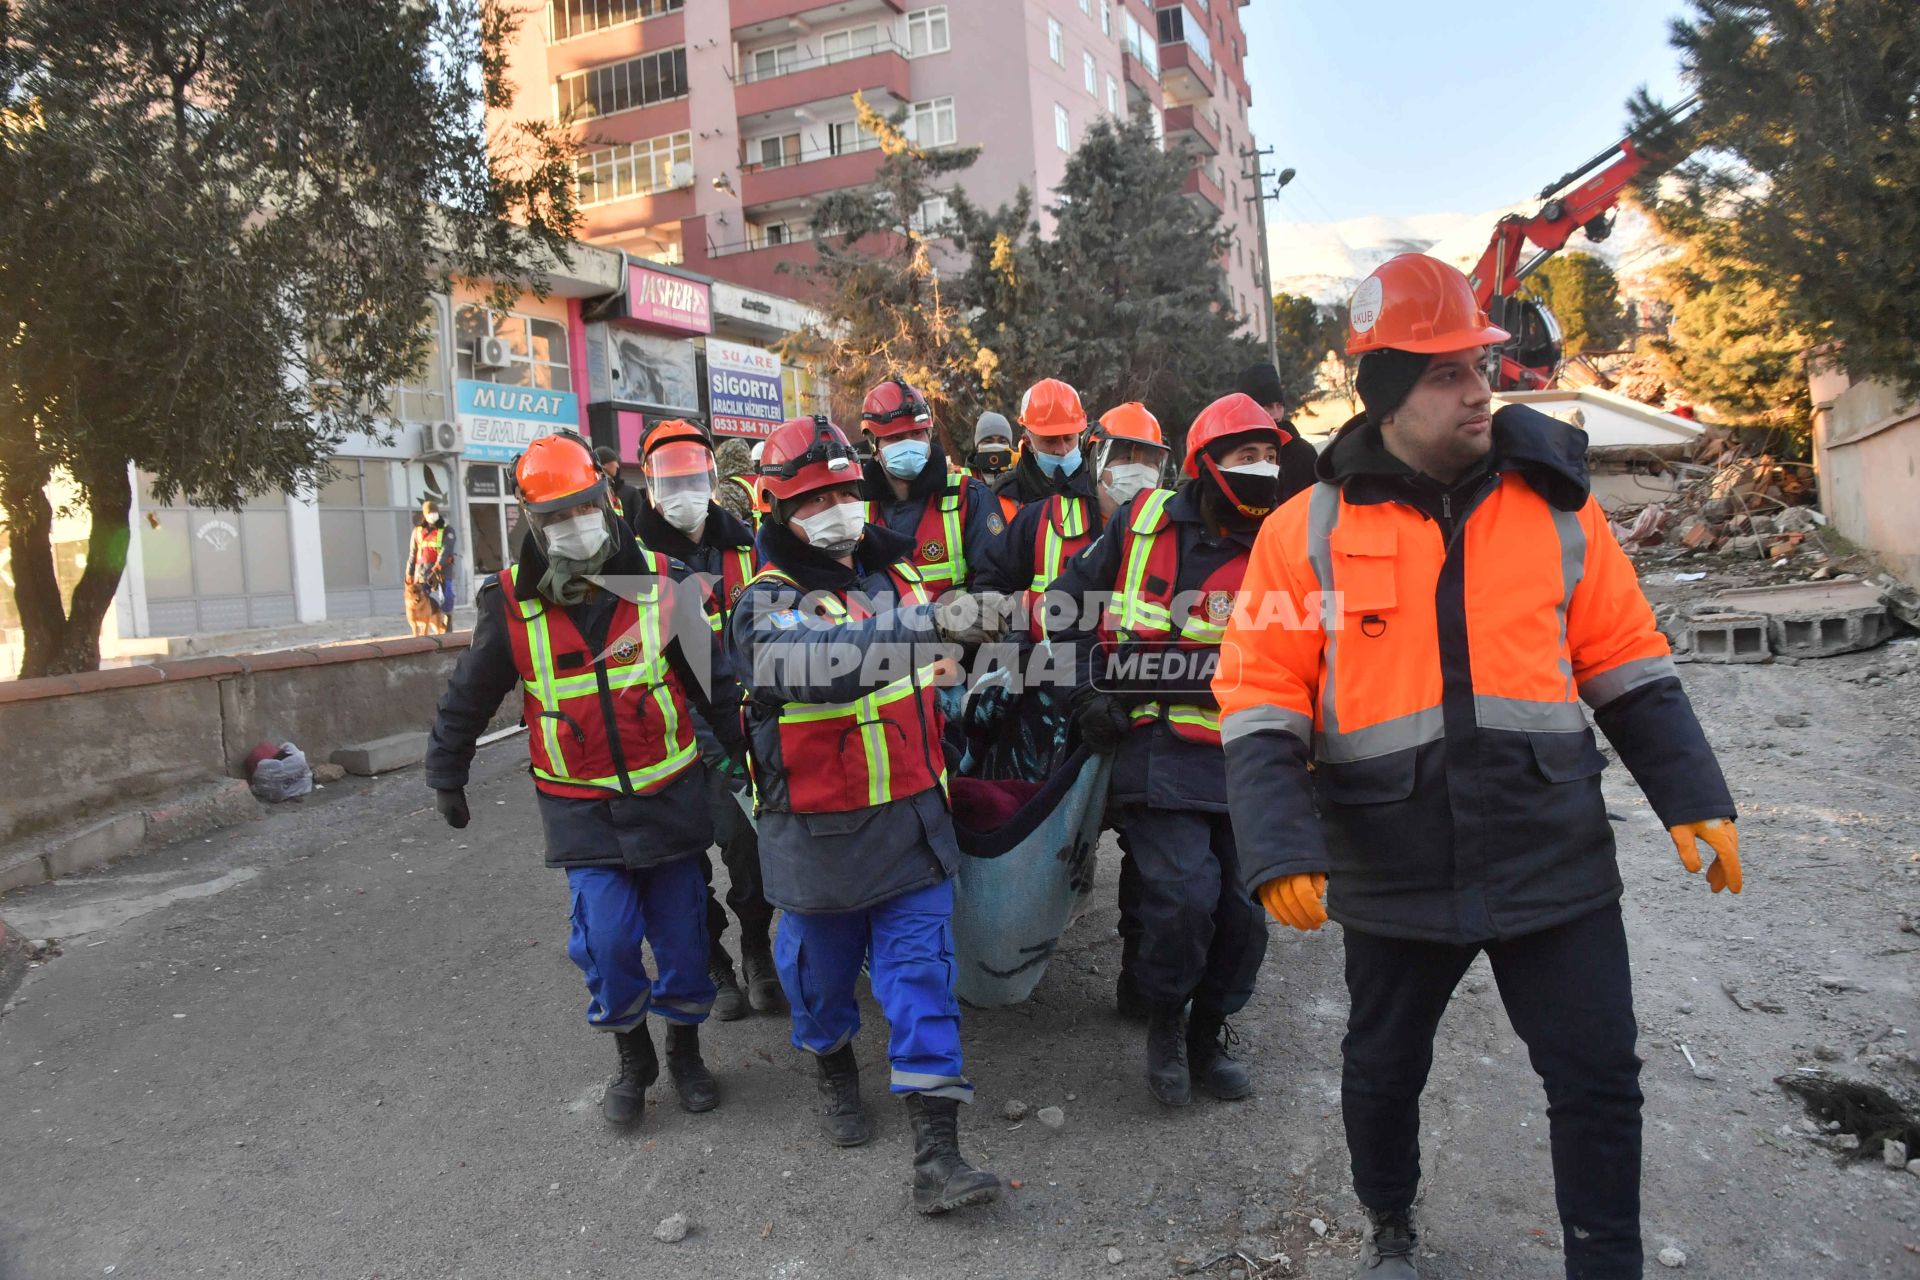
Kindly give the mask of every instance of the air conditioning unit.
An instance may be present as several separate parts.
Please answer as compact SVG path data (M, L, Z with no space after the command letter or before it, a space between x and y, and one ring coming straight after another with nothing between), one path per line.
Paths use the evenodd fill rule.
M671 187L677 189L692 186L694 179L694 170L691 162L675 162L671 168Z
M460 453L463 447L460 428L453 422L442 421L422 425L422 454L427 455L448 455Z
M505 369L512 363L512 352L506 341L498 337L486 337L476 340L474 359L475 367L489 369Z

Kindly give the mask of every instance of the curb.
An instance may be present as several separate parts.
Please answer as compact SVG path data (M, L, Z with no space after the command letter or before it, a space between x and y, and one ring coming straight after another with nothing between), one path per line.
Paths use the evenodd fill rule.
M148 801L144 806L93 819L17 843L0 857L0 893L46 882L99 866L151 846L174 842L259 816L263 806L253 798L245 780L224 777L187 791Z

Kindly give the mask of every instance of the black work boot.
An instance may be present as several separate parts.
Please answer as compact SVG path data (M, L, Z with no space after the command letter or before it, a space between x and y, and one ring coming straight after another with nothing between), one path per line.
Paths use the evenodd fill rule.
M1123 936L1119 976L1116 981L1115 996L1116 1011L1124 1021L1144 1023L1148 1020L1150 1005L1140 991L1134 975L1138 956L1138 936Z
M614 1033L620 1061L620 1071L607 1085L603 1098L603 1115L609 1123L621 1128L631 1128L639 1122L644 1110L645 1090L658 1079L658 1063L647 1025L643 1022L630 1030Z
M754 1011L762 1013L780 1013L786 1011L786 1004L769 942L765 936L749 934L742 940L742 967L747 989L747 999Z
M737 981L731 958L722 945L716 940L710 947L709 974L716 987L716 993L710 1014L717 1021L734 1021L745 1017L747 1002Z
M666 1062L668 1073L684 1110L695 1113L713 1110L719 1103L719 1092L717 1083L701 1057L698 1026L669 1023L666 1034Z
M1147 1079L1150 1091L1160 1103L1171 1106L1186 1106L1191 1098L1184 1005L1179 1004L1157 1004L1150 1006L1147 1035Z
M1186 1040L1190 1079L1217 1099L1232 1100L1244 1098L1252 1091L1248 1068L1230 1054L1230 1049L1239 1039L1222 1014L1204 1008L1196 1002L1191 1011Z
M996 1174L970 1166L960 1154L957 1141L957 1116L960 1103L956 1099L912 1092L904 1098L914 1134L913 1205L922 1214L939 1214L970 1205L990 1202L998 1197L1001 1185Z
M869 1130L860 1096L858 1066L852 1046L848 1044L833 1052L817 1057L818 1087L825 1104L822 1112L824 1132L833 1145L847 1147L864 1144L869 1139Z
M1413 1225L1411 1208L1385 1213L1366 1208L1370 1229L1356 1277L1362 1277L1366 1280L1419 1280L1414 1256L1418 1243L1418 1234Z

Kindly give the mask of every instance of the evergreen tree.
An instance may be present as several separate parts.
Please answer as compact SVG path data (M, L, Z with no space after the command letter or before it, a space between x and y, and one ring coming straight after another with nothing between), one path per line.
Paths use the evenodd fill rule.
M1304 295L1281 293L1273 298L1277 369L1291 408L1298 408L1322 397L1327 391L1320 383L1320 370L1328 355L1344 343L1344 328L1334 328L1331 312Z
M1564 349L1567 355L1615 351L1626 338L1626 319L1619 299L1617 279L1611 267L1595 255L1579 252L1563 252L1555 255L1523 282L1519 294L1548 306L1560 324L1564 339Z
M935 243L949 228L921 226L922 209L941 192L936 182L973 164L980 148L920 148L903 130L904 112L887 119L856 93L854 101L862 127L878 138L883 155L874 188L839 191L820 201L812 221L819 254L819 265L800 269L802 277L819 287L822 323L793 334L782 344L782 356L820 368L833 387L836 419L849 428L857 424L858 407L866 389L886 377L899 376L922 391L946 437L949 453L971 440L970 426L961 428L962 417L979 401L994 371L994 356L978 344L942 283Z
M1909 0L1693 0L1691 15L1674 22L1671 36L1702 109L1691 123L1696 150L1656 208L1662 221L1695 246L1708 293L1721 291L1741 275L1730 263L1762 280L1781 310L1768 340L1841 341L1844 361L1854 376L1886 379L1920 395L1920 6ZM1637 121L1652 119L1657 107L1643 93L1629 106ZM1704 324L1702 338L1745 325ZM1722 294L1722 316L1736 311L1732 297ZM1756 306L1736 308L1761 319Z
M235 508L249 494L294 491L316 482L349 432L386 430L376 411L385 388L415 373L429 346L423 324L433 295L454 276L512 281L564 251L577 218L568 143L559 127L530 122L487 138L482 112L511 109L504 57L518 14L497 0L274 0L0 0L0 496L25 642L23 676L97 668L100 626L127 561L132 467L151 474L156 498ZM84 572L67 602L55 574L48 487L57 471L71 476L92 519Z

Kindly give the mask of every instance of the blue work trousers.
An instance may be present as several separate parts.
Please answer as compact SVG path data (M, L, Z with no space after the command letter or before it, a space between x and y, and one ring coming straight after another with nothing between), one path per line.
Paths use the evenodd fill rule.
M687 1024L704 1022L716 994L709 973L705 894L700 858L686 857L645 869L594 866L568 868L571 903L571 934L567 954L584 973L590 997L586 1020L597 1029L619 1032L638 1027L650 1010L665 1020ZM658 980L651 980L643 961L643 942L651 942L658 971Z
M950 879L908 892L861 911L817 914L787 911L780 917L775 948L776 967L792 1010L793 1045L816 1055L828 1055L850 1042L861 1025L855 985L863 962L868 962L872 992L888 1020L892 1093L926 1093L970 1102L973 1088L962 1073L958 1002L952 990L956 971L952 925L953 891Z

